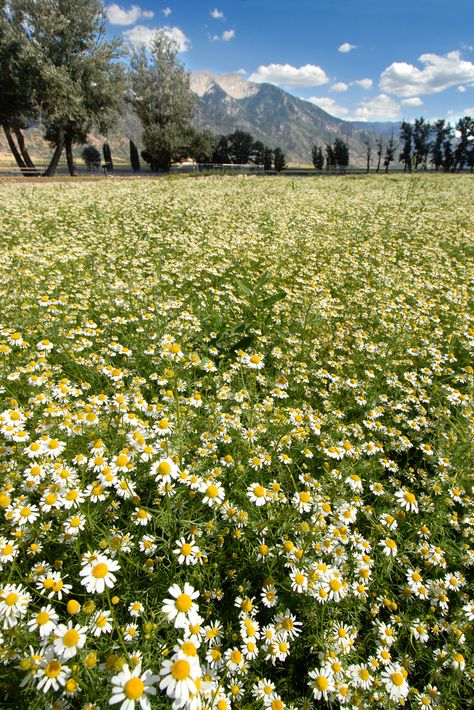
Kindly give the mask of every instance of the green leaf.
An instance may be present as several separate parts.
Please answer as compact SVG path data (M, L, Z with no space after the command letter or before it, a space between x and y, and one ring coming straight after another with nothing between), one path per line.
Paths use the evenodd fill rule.
M286 298L286 292L282 291L269 297L262 301L258 302L258 308L267 308L271 307L276 303Z

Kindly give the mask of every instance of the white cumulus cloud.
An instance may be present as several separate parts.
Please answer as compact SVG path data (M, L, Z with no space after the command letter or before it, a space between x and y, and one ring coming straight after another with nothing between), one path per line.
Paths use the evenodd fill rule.
M345 107L337 104L335 99L328 97L317 97L313 96L306 99L306 100L333 115L340 116L346 116L349 110Z
M107 18L110 23L114 25L120 25L124 26L134 24L139 18L152 18L154 15L153 11L144 11L137 5L132 5L128 10L119 6L118 4L113 3L107 7Z
M211 12L210 14L212 18L217 19L223 19L224 17L224 13L220 10L216 8L214 8Z
M414 98L410 98L402 99L401 102L402 105L411 107L415 107L423 105L423 101L418 97L412 97Z
M474 82L474 63L461 59L460 51L453 51L443 56L432 53L423 54L419 58L419 62L423 65L422 69L404 62L394 62L382 72L380 79L380 88L384 91L400 96L413 97L419 94L429 94L438 93L458 84Z
M370 121L392 120L398 117L400 113L400 107L399 103L387 95L382 93L372 99L361 102L352 115L353 120Z
M161 11L164 16L167 17L172 13L172 9L170 7L166 7Z
M308 64L298 68L288 64L271 64L259 66L257 71L251 74L249 80L259 83L266 82L289 87L298 87L300 88L318 86L328 83L329 79L324 70L319 66Z
M234 38L236 33L234 29L230 29L232 30L225 30L222 34L218 35L213 35L209 37L210 40L214 42L218 41L227 42Z
M343 92L347 91L350 85L350 84L343 82L336 82L330 87L330 91L337 92Z
M191 44L189 39L179 27L171 27L165 26L161 27L149 28L142 25L138 25L122 33L123 35L132 45L137 46L142 45L149 46L158 31L162 31L170 38L175 41L179 52L185 52L190 48Z
M365 79L357 80L353 83L358 85L365 89L369 89L373 86L373 82L372 80L368 78L363 78Z
M356 45L351 44L347 42L345 42L338 47L338 51L342 53L347 53L356 48Z

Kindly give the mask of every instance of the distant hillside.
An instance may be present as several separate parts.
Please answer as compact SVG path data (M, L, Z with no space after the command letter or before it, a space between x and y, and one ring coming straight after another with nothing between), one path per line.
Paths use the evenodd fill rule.
M227 134L239 129L248 131L257 139L272 147L279 145L285 153L288 161L295 163L311 163L311 146L318 144L332 143L335 137L341 137L349 144L351 165L364 165L366 149L363 142L367 135L379 133L389 136L388 126L394 126L394 133L398 133L398 124L350 122L335 117L310 102L300 99L269 83L256 84L245 79L240 74L228 74L220 75L207 72L199 72L191 75L191 88L197 95L195 117L196 123L219 134Z

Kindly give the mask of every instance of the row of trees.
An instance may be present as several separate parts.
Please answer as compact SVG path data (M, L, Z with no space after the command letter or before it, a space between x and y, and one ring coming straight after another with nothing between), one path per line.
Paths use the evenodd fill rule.
M312 149L312 160L314 167L321 172L326 165L326 170L332 170L336 169L343 172L349 166L349 145L340 138L336 137L333 144L325 144L324 154L322 147L315 144Z
M376 172L380 172L382 163L387 173L391 163L396 160L399 147L398 161L404 166L405 173L414 170L426 170L429 164L437 171L442 170L446 172L463 171L466 167L474 171L474 119L468 115L458 120L454 127L443 118L431 123L422 117L415 119L413 123L403 121L400 130L400 142L395 141L393 134L385 144L382 136L374 138L367 136L364 141L366 148L366 163L367 173L370 169L372 157L376 156Z
M466 167L474 170L474 119L469 116L464 116L453 126L442 118L431 124L423 118L415 119L413 124L403 121L401 128L401 150L399 160L403 163L405 172L410 172L414 169L427 169L428 161L436 171L443 170L447 172L462 170Z

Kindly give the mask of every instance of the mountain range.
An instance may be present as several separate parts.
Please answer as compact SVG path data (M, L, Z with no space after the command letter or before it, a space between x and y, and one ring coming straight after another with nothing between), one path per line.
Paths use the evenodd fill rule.
M239 74L217 74L209 72L198 72L191 75L190 87L196 95L195 124L210 129L217 134L228 134L238 129L248 131L258 140L271 147L281 146L289 163L311 164L311 148L316 143L322 145L333 142L337 136L349 143L350 161L352 165L363 165L366 161L366 147L363 141L370 135L374 141L377 135L389 136L392 132L397 137L400 123L368 123L347 121L334 117L313 103L299 98L270 83L255 83L247 80Z

